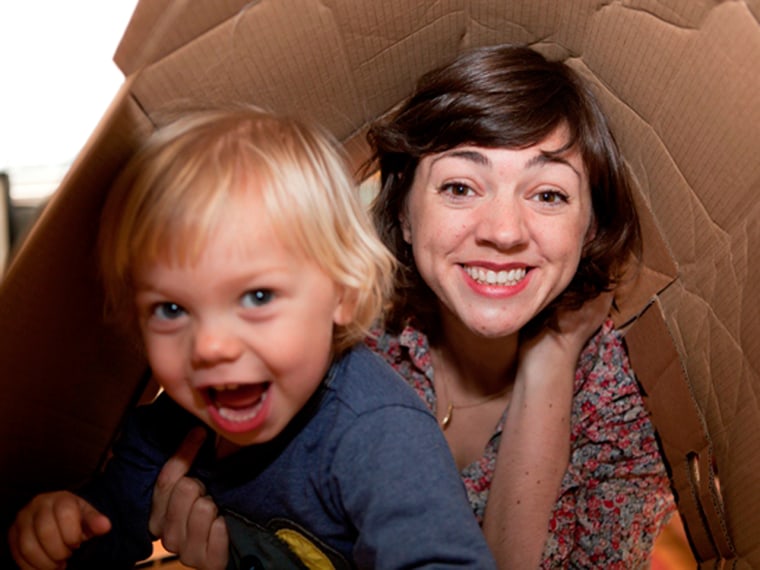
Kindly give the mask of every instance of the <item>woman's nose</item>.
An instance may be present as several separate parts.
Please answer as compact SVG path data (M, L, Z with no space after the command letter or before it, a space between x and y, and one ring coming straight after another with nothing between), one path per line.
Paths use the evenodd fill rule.
M241 343L231 327L220 321L199 323L195 328L192 349L192 365L197 368L211 366L219 363L232 361L238 358L241 352Z
M479 242L493 246L501 250L507 250L524 244L527 240L528 232L526 224L525 214L522 210L518 200L495 200L490 203L484 204L480 209L476 230L476 237Z

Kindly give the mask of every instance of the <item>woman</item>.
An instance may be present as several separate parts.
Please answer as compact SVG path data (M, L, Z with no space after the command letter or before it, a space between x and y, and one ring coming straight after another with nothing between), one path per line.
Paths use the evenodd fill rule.
M584 335L582 319L571 312L616 285L628 260L640 251L640 235L628 177L609 127L592 93L570 68L526 48L504 46L476 49L422 78L415 91L388 120L373 126L369 135L381 173L381 189L372 209L381 235L400 261L394 302L384 323L385 331L373 344L419 392L439 418L494 553L504 567L535 567L549 529L542 565L629 567L644 562L666 513L672 509L668 480L650 423L618 335L608 321L585 349L571 383ZM561 319L580 319L572 326Z
M423 77L414 92L388 119L373 125L368 136L381 174L381 189L372 207L379 233L400 261L393 302L376 336L367 340L417 391L437 417L463 476L472 506L500 567L634 568L646 565L656 535L673 508L668 478L651 424L619 334L605 317L609 304L608 292L619 282L625 265L640 252L640 234L626 170L600 107L584 82L565 64L549 61L526 47L499 46L475 49ZM203 565L224 549L224 536L216 524L212 540L204 539L213 525L213 508L197 486L180 477L191 452L185 449L167 469L157 488L154 513L155 532L186 560Z

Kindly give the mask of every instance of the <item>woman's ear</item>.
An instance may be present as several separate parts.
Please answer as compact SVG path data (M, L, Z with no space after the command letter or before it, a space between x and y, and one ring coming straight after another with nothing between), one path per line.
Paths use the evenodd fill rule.
M596 237L597 233L598 226L597 225L596 218L592 215L584 240L584 246L588 245Z
M403 212L399 214L399 220L402 231L403 238L406 243L411 244L412 242L412 234L411 227L408 221L407 215Z

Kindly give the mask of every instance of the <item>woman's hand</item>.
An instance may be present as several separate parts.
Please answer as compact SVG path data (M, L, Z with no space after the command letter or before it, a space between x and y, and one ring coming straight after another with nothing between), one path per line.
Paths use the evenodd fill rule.
M19 512L8 536L9 544L13 558L22 570L39 570L64 568L66 562L83 542L93 537L107 533L111 527L110 521L85 500L69 491L58 491L38 495Z
M185 476L204 440L205 434L203 429L197 428L189 434L176 453L166 463L160 473L155 486L149 525L150 532L155 536L160 538L165 550L178 554L181 562L185 565L204 570L223 570L226 566L228 558L228 537L225 523L212 499L206 496L203 484L199 481Z
M539 566L548 531L548 524L569 459L570 449L570 419L575 373L579 356L589 338L605 320L611 306L612 294L605 294L585 304L577 311L562 311L559 316L559 331L546 329L520 346L515 384L503 432L482 529L500 568L535 568Z
M547 327L534 337L526 341L520 341L519 369L537 373L541 371L549 372L558 366L573 370L573 378L578 358L589 339L599 328L608 317L614 296L611 292L606 292L587 302L577 310L560 310L557 315L559 332ZM531 374L525 380L530 381L539 381L546 378L546 374Z

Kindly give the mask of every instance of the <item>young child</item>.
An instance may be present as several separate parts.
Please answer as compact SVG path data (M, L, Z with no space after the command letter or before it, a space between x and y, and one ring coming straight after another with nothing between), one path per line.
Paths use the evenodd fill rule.
M314 126L247 108L195 112L158 131L126 167L108 199L101 222L100 258L108 299L117 316L140 331L151 370L164 392L150 405L139 407L126 424L104 473L75 494L65 490L36 496L19 514L10 533L12 551L21 568L76 567L127 568L150 554L153 539L148 528L152 491L159 471L194 426L205 424L214 437L208 437L189 474L201 481L223 515L230 535L230 568L347 568L494 567L443 435L417 394L360 342L381 309L392 277L392 258L373 233L354 194L353 184L331 140Z

